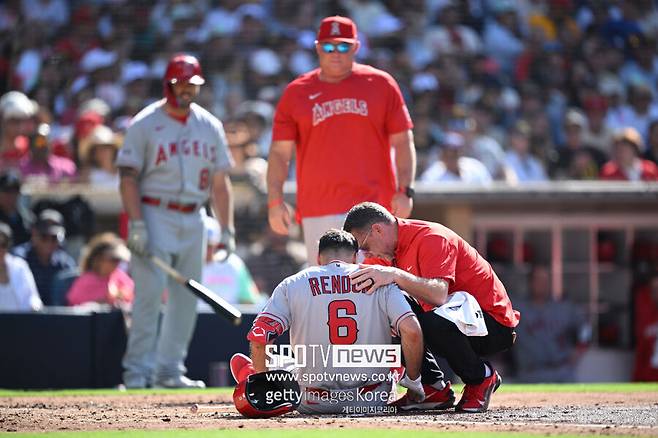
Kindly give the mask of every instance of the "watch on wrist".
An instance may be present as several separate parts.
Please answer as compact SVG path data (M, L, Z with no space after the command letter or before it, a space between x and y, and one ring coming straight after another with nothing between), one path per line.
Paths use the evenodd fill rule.
M404 187L399 190L400 192L405 194L408 198L413 199L415 195L415 190L414 188L410 186L405 186L407 187Z

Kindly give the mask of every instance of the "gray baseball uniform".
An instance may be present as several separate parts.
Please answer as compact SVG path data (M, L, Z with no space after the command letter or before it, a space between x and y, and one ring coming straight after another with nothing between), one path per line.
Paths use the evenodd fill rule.
M138 181L142 203L142 215L147 228L149 251L168 262L186 277L200 279L205 248L205 236L201 208L208 198L214 171L224 171L233 166L221 122L199 105L191 104L189 116L184 122L174 119L165 112L163 100L148 106L135 116L127 130L123 148L119 152L116 165L134 168L138 171ZM124 382L141 378L152 379L154 371L156 380L183 375L185 371L184 362L196 320L196 297L174 281L167 281L166 275L142 257L134 256L131 265L131 273L136 283L136 294L132 312L132 321L126 353L123 360ZM156 340L163 290L168 287L168 297L162 322L160 337L156 347Z
M316 391L314 396L303 398L299 411L321 413L342 412L343 407L384 406L388 400L392 389L392 381L383 381L382 374L388 375L389 368L372 367L348 368L331 366L333 350L326 348L330 345L356 345L391 344L391 327L397 331L399 323L413 313L402 293L395 284L385 286L371 295L354 291L348 275L358 269L358 265L334 261L326 265L308 268L282 281L277 288L259 316L274 322L281 332L290 329L291 347L306 345L306 365L295 370L301 389L308 394L316 388L326 391L321 398ZM357 399L356 394L363 386L381 395L370 396L371 400ZM258 324L255 323L248 339L255 340Z

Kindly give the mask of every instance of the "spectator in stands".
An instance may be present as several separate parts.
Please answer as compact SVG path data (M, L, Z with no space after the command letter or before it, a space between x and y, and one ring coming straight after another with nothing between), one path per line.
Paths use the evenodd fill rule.
M608 105L605 97L597 94L586 97L583 102L583 108L587 119L583 134L583 143L589 145L602 153L607 159L612 155L611 147L612 145L613 131L608 125L606 121L606 116Z
M636 295L635 306L635 319L634 323L635 339L636 346L635 351L635 362L633 376L633 381L658 381L658 272L654 272L650 277L646 286L641 288Z
M614 134L614 143L613 156L612 160L606 163L601 170L600 178L604 180L649 181L658 181L658 165L651 161L641 158L641 152L644 148L644 143L642 138L637 130L631 127L625 127Z
M643 138L647 138L649 124L651 120L658 119L658 104L653 101L653 95L650 86L644 83L635 83L629 87L628 105L623 105L618 111L608 114L607 121L610 127L615 131L628 126L635 128Z
M126 116L131 117L138 113L141 109L145 101L149 100L149 96L151 81L149 68L146 63L139 61L129 61L123 65L121 78L121 82L126 90L126 98L121 113Z
M29 155L23 158L19 163L19 168L25 180L42 180L46 184L50 183L73 182L77 177L77 170L73 161L68 158L54 155L51 149L51 145L49 137L50 130L50 126L46 124L42 124L38 126L36 134L30 140L29 151Z
M66 296L69 305L79 305L91 302L108 304L115 307L122 307L133 302L134 295L134 282L126 272L120 268L120 263L129 261L130 253L121 240L112 233L103 233L92 238L84 250L80 265L82 273L73 283Z
M79 149L79 145L89 137L96 127L102 125L106 118L102 112L106 111L109 112L109 106L99 99L92 99L91 108L88 101L82 106L84 107L79 109L79 113L75 117L72 138L70 139L69 152L75 160L77 164L80 164L78 153Z
M261 194L266 194L266 183L267 161L260 156L260 151L258 143L254 140L249 128L248 123L242 118L237 118L236 120L228 121L225 127L228 145L231 151L235 164L230 173L232 177L237 177L238 180L245 180Z
M490 183L492 179L487 169L481 162L474 158L463 156L465 143L463 136L456 132L448 132L444 137L441 143L440 150L440 159L428 167L428 169L421 175L420 180L424 182L456 182L482 184Z
M22 12L26 20L30 22L32 26L38 26L48 31L51 35L55 33L59 27L63 26L68 22L70 13L69 6L69 2L65 0L22 0Z
M620 72L620 77L627 86L639 83L647 84L654 96L658 95L658 66L655 59L655 53L656 41L648 39L642 34L629 39L629 43L632 55L632 57L626 61Z
M122 144L122 139L120 135L113 132L112 129L104 125L98 125L93 130L90 135L81 140L78 146L78 155L80 162L80 180L97 188L117 189L119 186L119 175L117 166L115 164L117 153Z
M571 0L551 0L544 2L535 2L540 4L545 7L540 7L527 17L528 25L541 31L547 43L570 43L579 41L581 36L581 30L571 14L573 13L573 4Z
M245 101L238 106L237 111L237 119L243 121L246 125L249 135L249 141L258 144L258 154L266 158L268 154L271 141L271 131L274 109L272 105L264 101Z
M491 2L493 15L485 24L483 35L484 51L489 55L494 58L506 73L511 73L514 67L517 57L521 54L524 49L524 45L520 33L514 2L510 0L495 0Z
M205 216L204 225L206 229L207 243L207 250L202 275L202 283L231 304L252 304L263 303L266 299L261 294L244 262L236 253L232 253L225 258L225 253L219 251L220 237L220 227L216 219ZM198 308L203 309L209 309L209 306L200 300Z
M571 109L566 112L564 120L565 143L558 151L557 162L552 163L556 168L554 172L559 179L574 179L578 180L593 179L597 178L599 170L599 161L604 161L597 151L583 143L583 135L587 122L585 117L580 110Z
M251 250L249 256L246 261L248 267L259 290L270 296L278 284L284 279L300 270L306 257L306 249L301 243L298 249L293 246L298 242L291 241L289 236L277 234L269 227L265 227L264 233Z
M491 120L494 116L495 111L482 100L475 105L472 111L472 115L464 108L457 106L453 108L453 117L447 123L448 129L463 135L465 144L464 155L475 159L484 164L493 179L511 182L516 182L516 177L506 165L505 154L501 145L492 134L496 131Z
M556 301L552 295L550 272L546 266L536 265L530 270L528 286L529 294L527 300L515 300L517 310L523 315L523 323L517 327L518 338L512 351L518 371L517 377L520 382L538 383L543 382L570 382L575 380L575 371L579 360L584 352L591 335L589 327L584 317L576 306L567 301Z
M0 171L0 221L8 224L12 230L14 244L21 244L27 242L30 238L30 231L32 223L34 219L32 212L26 208L21 200L21 196L20 192L22 183L20 175L17 170L8 170L4 171Z
M658 164L658 119L654 119L650 124L648 130L648 137L645 158L657 164Z
M12 232L11 229L7 224L0 222L0 311L39 311L42 307L42 303L39 297L34 279L31 271L25 260L10 254L8 250L11 245Z
M11 91L0 97L0 169L5 168L17 168L19 161L29 153L29 136L32 131L33 118L37 112L37 107L29 98L19 91Z
M53 292L53 280L57 273L75 267L76 263L72 257L61 248L65 235L62 215L55 210L45 209L39 215L36 222L32 228L31 240L13 248L12 253L26 260L34 276L41 299L45 306L54 305L64 305L64 297L56 296Z
M506 164L515 174L518 181L521 182L546 181L547 177L543 163L532 154L530 150L530 128L526 121L518 121L512 129L509 136L509 149L506 154Z
M427 50L431 53L433 58L436 58L443 55L455 55L459 57L471 58L481 52L482 48L482 42L477 32L471 27L462 24L462 19L459 5L457 0L448 0L438 12L438 17L439 25L435 26L429 26L424 34L423 44Z

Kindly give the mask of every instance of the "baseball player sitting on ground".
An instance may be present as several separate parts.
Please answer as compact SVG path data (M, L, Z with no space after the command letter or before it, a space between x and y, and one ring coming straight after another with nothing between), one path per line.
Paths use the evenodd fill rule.
M231 360L231 371L238 384L234 397L238 409L247 416L264 416L256 409L242 409L241 402L250 397L261 403L264 396L245 389L244 379L257 380L253 374L269 371L266 365L266 345L290 328L291 349L296 352L299 346L306 346L305 365L292 370L301 390L299 412L320 414L360 412L364 408L379 409L389 404L394 388L389 367L340 368L331 366L331 354L336 354L334 348L339 345L386 345L392 343L391 328L400 335L402 352L405 359L406 373L399 383L409 389L407 396L420 402L425 398L420 379L420 369L423 351L423 340L419 323L400 289L393 284L383 287L376 294L354 293L355 288L349 280L349 275L359 269L356 264L357 240L350 234L341 230L329 230L320 238L319 245L318 266L310 267L282 281L274 291L264 310L258 315L247 337L250 341L251 359L238 353Z

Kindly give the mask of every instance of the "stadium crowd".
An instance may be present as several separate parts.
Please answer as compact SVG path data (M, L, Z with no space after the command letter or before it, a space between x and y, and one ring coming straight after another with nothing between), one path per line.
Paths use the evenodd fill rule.
M144 104L162 97L161 80L167 60L177 51L198 55L210 86L202 88L201 103L227 124L234 153L246 157L236 171L257 179L264 168L248 159L268 155L271 115L284 86L297 75L314 67L313 43L318 19L333 12L352 17L358 25L361 44L357 59L391 73L400 84L415 125L415 142L419 157L418 174L422 180L501 180L521 182L549 179L656 179L658 171L642 157L656 163L658 152L658 61L655 37L658 33L658 12L654 1L502 0L420 0L406 1L344 0L313 2L283 1L121 1L12 0L0 5L0 89L17 91L2 98L2 167L17 165L25 176L45 176L51 181L74 180L108 187L118 180L111 159L131 116ZM445 136L450 131L462 136Z
M174 53L187 52L199 57L207 85L202 87L198 102L223 121L235 165L231 178L249 189L238 194L250 200L238 204L238 242L256 287L267 294L284 277L297 271L304 261L294 243L267 228L265 176L274 109L284 88L294 77L315 67L314 42L318 19L333 14L351 16L358 26L361 46L356 59L386 71L398 81L413 119L418 181L485 184L495 180L513 184L562 179L658 181L658 7L654 0L335 0L329 1L259 0L7 0L0 5L0 221L10 225L12 237L3 229L0 244L13 241L10 272L20 272L25 297L15 302L32 309L51 304L78 304L86 299L119 306L130 302L133 283L117 271L127 257L121 242L108 235L93 237L85 223L73 224L47 205L32 211L19 201L22 183L80 183L107 191L118 187L119 177L114 161L131 117L148 103L162 98L162 78L167 61ZM105 293L84 297L83 282L107 289ZM83 254L80 278L75 257Z

